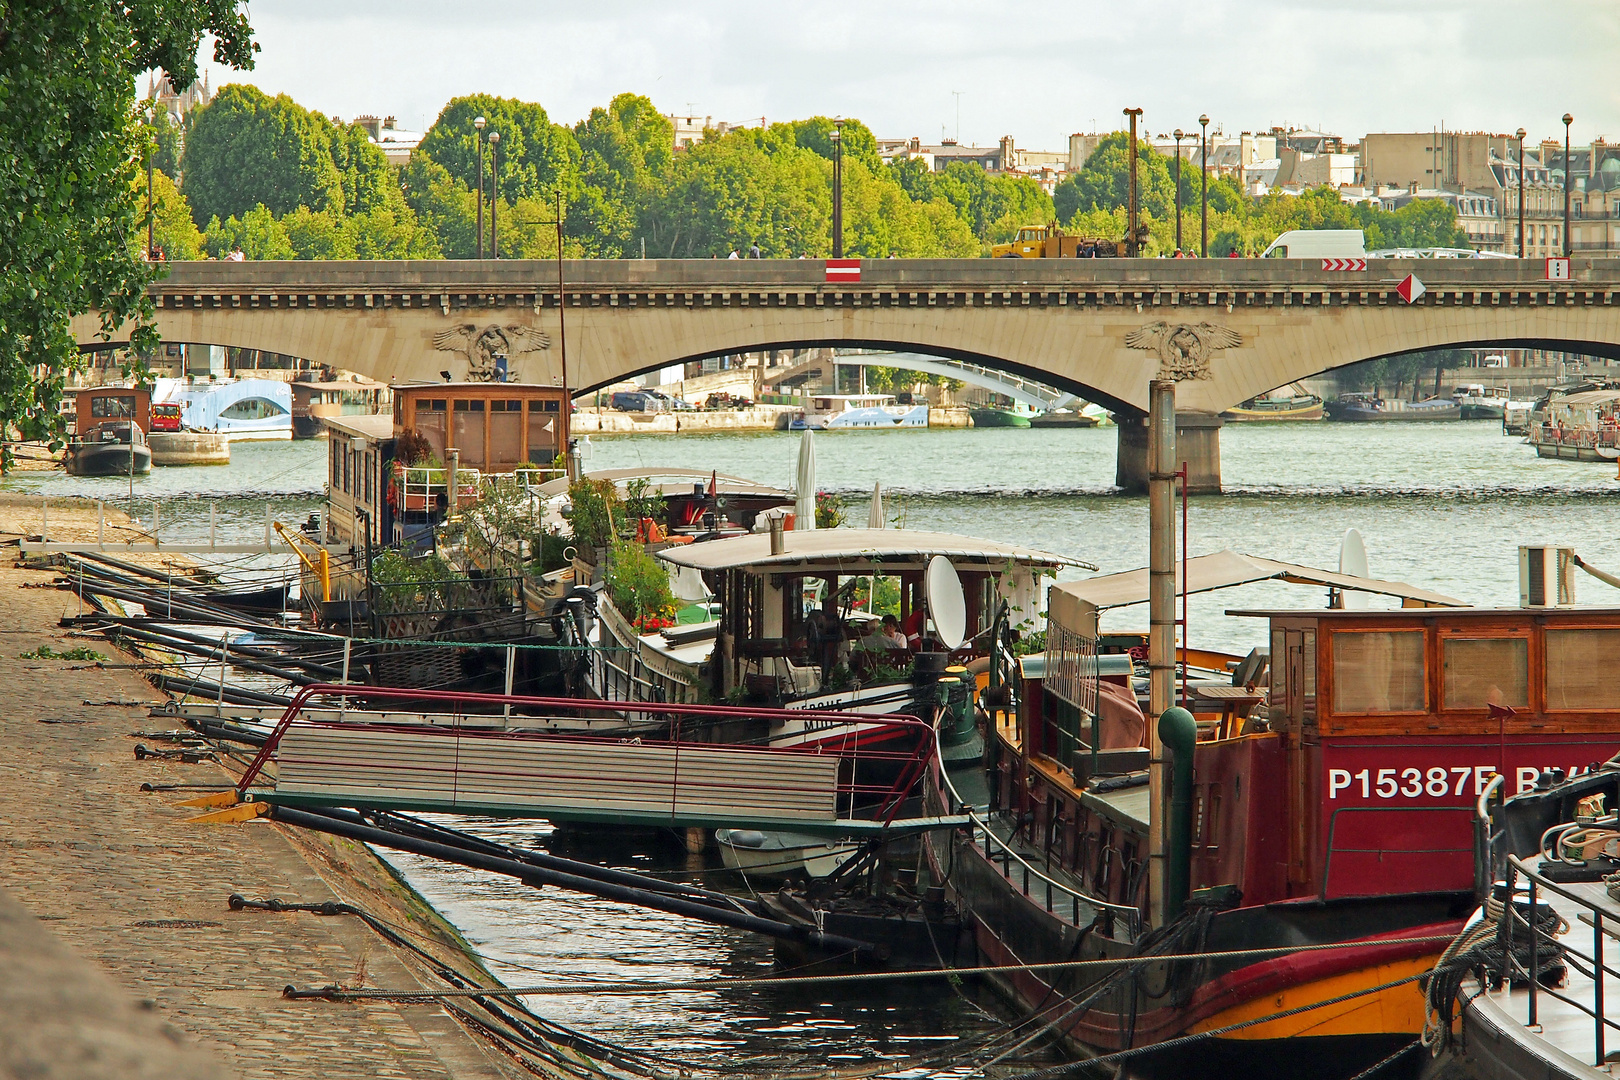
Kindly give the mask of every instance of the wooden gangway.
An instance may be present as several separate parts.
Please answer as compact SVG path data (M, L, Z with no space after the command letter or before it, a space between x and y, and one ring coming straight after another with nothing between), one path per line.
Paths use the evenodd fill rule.
M603 824L780 829L834 836L889 835L965 824L952 818L903 819L898 816L907 795L934 757L933 728L914 717L825 714L827 730L883 725L896 730L890 748L857 747L855 738L832 737L811 745L772 745L768 731L803 715L774 709L619 702L321 684L300 689L234 791L239 802L524 817ZM448 721L437 724L378 723L310 706L328 698L359 709L379 703L429 708ZM558 720L609 712L625 719L626 735L587 733L559 726ZM532 728L490 730L486 723L490 714L510 714L514 726L532 718ZM694 730L732 734L752 741L697 741Z

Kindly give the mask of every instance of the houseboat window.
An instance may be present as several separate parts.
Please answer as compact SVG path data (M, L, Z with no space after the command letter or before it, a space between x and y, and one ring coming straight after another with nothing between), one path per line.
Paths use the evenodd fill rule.
M414 415L414 430L427 440L435 456L442 460L447 446L447 412L445 399L420 401Z
M342 488L345 493L352 493L351 479L352 475L352 461L353 453L345 444L342 449L342 465L343 471Z
M1424 634L1422 630L1406 631L1337 631L1332 634L1334 711L1340 714L1409 712L1423 712L1426 708L1426 687Z
M1611 664L1620 647L1620 629L1581 629L1559 630L1548 629L1546 633L1546 706L1549 711L1568 710L1613 709L1614 696Z
M373 478L374 454L369 451L364 454L364 501L368 506L374 504L374 485Z
M492 414L489 419L490 453L490 462L497 467L511 467L522 463L522 428L523 420L520 401L491 401Z
M135 414L135 395L98 395L91 398L91 416L97 418L133 418Z
M341 486L341 445L334 439L329 439L329 486L332 491L338 490Z
M1528 639L1521 637L1478 638L1447 638L1442 643L1443 685L1442 707L1446 709L1484 709L1493 704L1518 708L1528 706Z
M528 460L530 464L540 466L550 466L557 456L557 439L555 431L556 417L536 412L536 406L543 403L531 400L528 422Z
M470 467L482 468L485 462L485 446L484 399L454 400L454 420L452 434L455 446L459 449L461 463Z
M427 411L442 412L446 411L447 399L429 399L423 403Z

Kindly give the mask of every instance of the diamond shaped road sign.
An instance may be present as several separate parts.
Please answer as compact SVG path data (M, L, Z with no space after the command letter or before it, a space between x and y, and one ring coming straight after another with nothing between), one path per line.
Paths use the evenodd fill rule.
M1414 275L1409 274L1406 278L1401 281L1396 289L1399 296L1408 304L1415 303L1426 291L1424 284Z

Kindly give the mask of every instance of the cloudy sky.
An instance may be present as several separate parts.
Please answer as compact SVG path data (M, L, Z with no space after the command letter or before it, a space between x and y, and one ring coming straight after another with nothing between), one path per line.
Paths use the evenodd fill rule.
M215 84L239 78L331 115L395 114L403 128L430 124L448 98L479 91L541 102L555 121L573 122L621 91L646 93L662 111L754 123L822 114L860 117L881 136L941 138L959 133L963 142L986 144L1010 133L1021 147L1062 149L1070 132L1117 128L1123 107L1139 106L1152 133L1196 126L1201 111L1230 133L1282 125L1319 127L1357 139L1367 131L1528 128L1530 139L1562 134L1561 114L1575 113L1574 138L1620 137L1620 2L1605 0L1025 0L841 0L805 3L669 0L254 0L249 11L263 50L254 72L210 71Z

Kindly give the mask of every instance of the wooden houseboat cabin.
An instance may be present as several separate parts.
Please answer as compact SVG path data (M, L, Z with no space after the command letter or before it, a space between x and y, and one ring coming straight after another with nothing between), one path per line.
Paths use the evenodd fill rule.
M134 421L143 432L151 431L151 392L146 388L105 386L76 391L75 433L81 436L105 421Z
M292 400L293 437L299 439L317 438L321 435L326 419L337 416L387 415L391 405L391 388L386 384L365 380L329 380L323 381L296 381L289 384Z
M458 502L477 495L481 475L531 472L538 481L560 473L556 461L568 446L569 422L566 392L561 387L506 383L441 383L393 386L393 416L332 415L325 419L330 446L327 527L329 541L344 544L385 544L406 542L442 521L450 501L446 469L452 453L458 458ZM396 459L401 436L408 432L420 438L409 441L426 448L411 462Z

